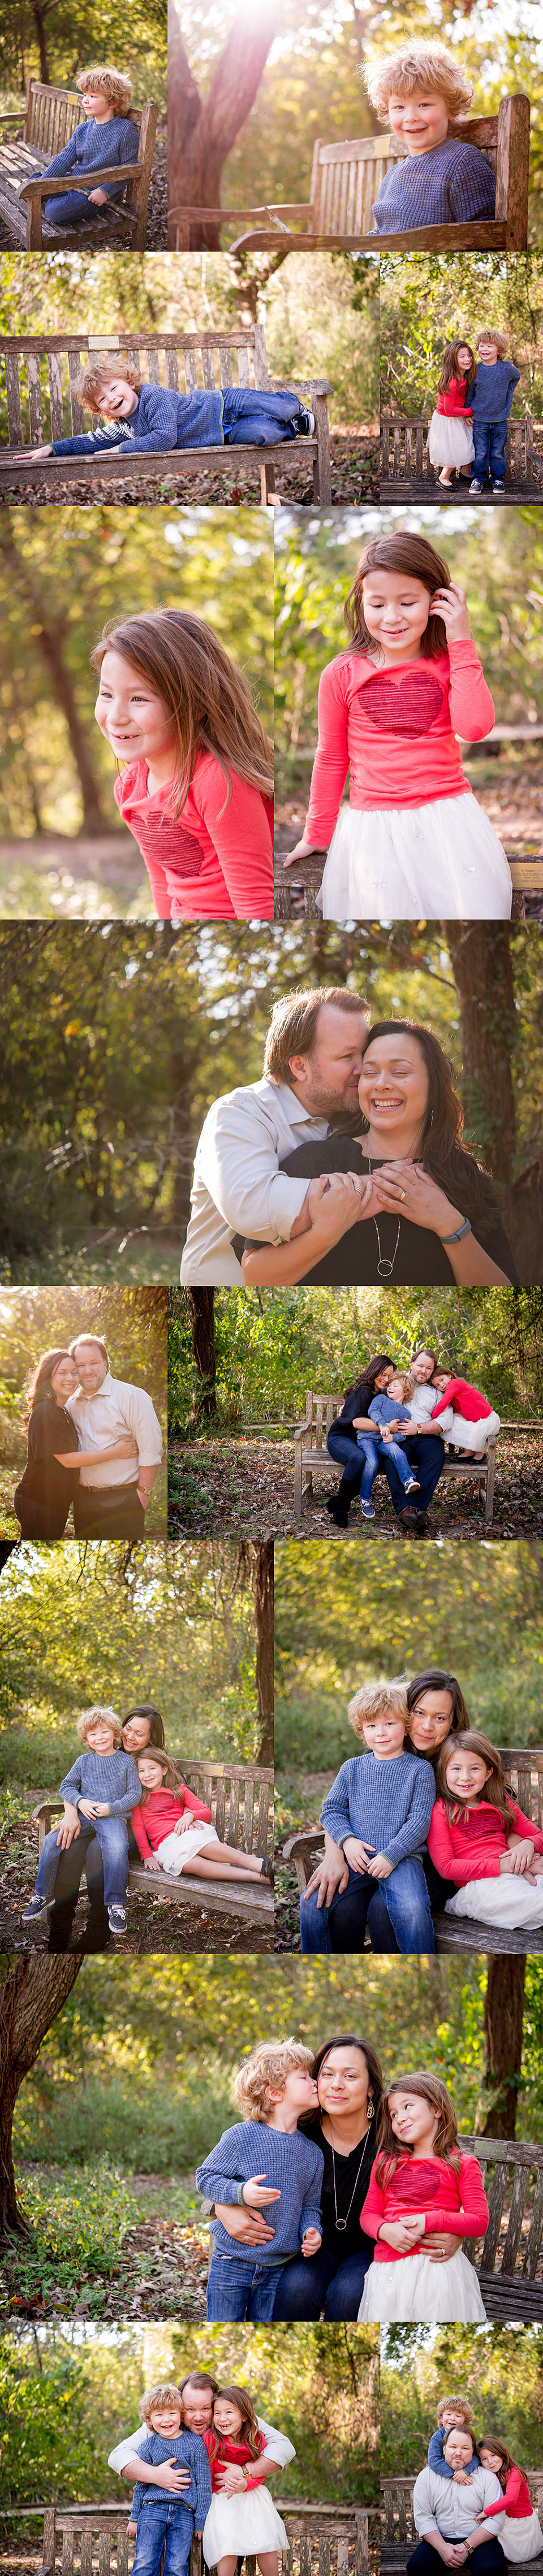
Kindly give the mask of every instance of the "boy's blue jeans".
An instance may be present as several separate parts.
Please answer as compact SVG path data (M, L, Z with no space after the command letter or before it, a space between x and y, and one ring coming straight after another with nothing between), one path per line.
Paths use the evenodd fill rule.
M295 423L301 409L299 397L295 393L272 389L256 393L250 388L230 388L225 391L223 411L223 431L225 443L267 445L294 438L296 434Z
M380 1437L358 1432L357 1437L357 1447L365 1452L365 1462L360 1487L360 1502L370 1500L374 1479L379 1467L386 1458L393 1458L400 1481L404 1487L412 1480L413 1468L406 1456L405 1449L399 1440L383 1441Z
M54 196L43 203L43 216L48 222L59 225L92 219L97 215L99 210L90 204L89 198L83 191L68 190L65 195ZM100 186L100 174L97 170L93 181L96 186Z
M389 1876L378 1881L349 1869L349 1885L342 1895L336 1893L329 1907L317 1908L317 1890L300 1901L301 1950L304 1955L327 1954L334 1952L360 1953L363 1949L366 1920L374 1950L389 1947L383 1918L385 1914L400 1952L404 1954L434 1954L435 1938L427 1886L421 1861L413 1856L398 1863Z
M104 1902L107 1908L116 1903L124 1904L128 1879L128 1842L125 1818L109 1816L89 1820L82 1818L77 1845L78 1852L82 1853L95 1837L99 1843L102 1852L104 1879ZM37 1875L35 1893L47 1902L53 1898L58 1867L61 1855L57 1840L59 1825L44 1837Z
M236 2321L269 2322L273 2314L275 2297L283 2266L256 2262L254 2255L242 2256L239 2250L235 2256L229 2258L220 2253L213 2253L208 2277L206 2315L208 2322L227 2322Z
M142 2505L137 2521L137 2542L133 2566L134 2576L159 2576L162 2565L162 2553L165 2545L164 2576L183 2576L189 2565L192 2534L192 2518L185 2507L180 2510L180 2498L164 2492L163 2499L155 2489L155 2501Z
M506 447L508 424L507 419L490 423L482 421L478 424L474 418L473 425L473 437L475 453L471 468L472 478L484 484L489 463L492 482L505 480L506 464Z

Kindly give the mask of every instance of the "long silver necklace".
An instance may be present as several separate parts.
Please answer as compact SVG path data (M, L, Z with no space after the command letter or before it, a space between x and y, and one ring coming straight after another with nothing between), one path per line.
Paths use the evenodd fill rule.
M401 1218L398 1218L396 1240L391 1261L382 1255L380 1233L377 1219L374 1215L373 1220L377 1238L378 1249L377 1276L381 1279L389 1279L393 1274L394 1266L400 1238ZM365 1148L365 1152L369 1170L369 1176L372 1177L372 1166L369 1151Z
M365 2153L369 2131L369 2126L363 2142L362 2153L357 2170L350 2200L345 2218L338 2217L334 2148L330 2140L332 2160L335 2216L336 2232L345 2232L353 2203ZM373 2103L370 2109L368 2105L368 2122L373 2116Z

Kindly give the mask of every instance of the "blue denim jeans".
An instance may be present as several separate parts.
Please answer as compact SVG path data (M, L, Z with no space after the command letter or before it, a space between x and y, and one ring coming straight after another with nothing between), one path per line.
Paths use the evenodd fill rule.
M272 389L260 392L247 388L229 388L225 391L223 411L223 431L225 444L251 444L265 446L296 437L295 423L302 409L296 393Z
M338 1493L348 1506L354 1496L360 1493L363 1470L363 1458L357 1444L357 1438L339 1430L330 1430L327 1439L327 1448L332 1459L344 1467Z
M273 2310L274 2322L294 2319L308 2321L319 2320L323 2308L325 2321L357 2321L366 2274L374 2255L374 2245L360 2232L360 2253L348 2256L342 2262L332 2251L321 2248L318 2254L306 2260L302 2257L297 2258L282 2272Z
M410 1481L413 1475L413 1468L400 1441L392 1440L385 1443L381 1438L358 1432L357 1437L357 1446L365 1455L365 1462L360 1489L360 1500L371 1500L372 1485L379 1468L387 1459L392 1459L395 1463L398 1475L404 1488Z
M283 2277L280 2263L266 2265L252 2257L239 2254L229 2258L213 2251L210 2265L207 2289L206 2317L208 2322L256 2321L267 2322L272 2318L279 2277Z
M381 1927L384 1907L399 1952L429 1955L435 1951L435 1939L428 1893L421 1860L412 1857L397 1864L390 1876L377 1882L371 1877L349 1871L349 1886L342 1895L336 1893L329 1907L317 1908L317 1890L300 1900L301 1949L304 1955L321 1955L336 1952L360 1953L363 1949L366 1920L373 1946L372 1911L375 1899L376 1931Z
M66 194L55 196L43 203L43 215L46 221L56 225L68 224L92 220L96 215L98 210L90 204L88 196L82 191L68 190ZM93 184L97 187L101 184L99 169L94 176Z
M443 1467L444 1457L444 1445L442 1436L424 1433L418 1440L415 1435L402 1444L402 1449L410 1464L411 1472L418 1478L419 1492L412 1499L417 1512L426 1512ZM405 1502L405 1493L399 1477L395 1460L386 1457L389 1444L385 1444L384 1459L392 1504L397 1515L403 1510Z
M142 2506L137 2519L137 2539L132 2576L159 2576L162 2565L162 2553L165 2545L164 2576L183 2576L189 2565L193 2523L193 2518L185 2506L179 2511L180 2499L164 2493L162 2499L155 2490L156 2500Z
M128 1845L126 1823L123 1817L108 1816L89 1820L81 1819L80 1835L77 1839L77 1850L83 1857L89 1843L96 1838L101 1848L104 1874L104 1900L106 1907L116 1903L125 1904L128 1876ZM36 1893L46 1902L52 1900L61 1854L57 1843L58 1825L44 1838L36 1881Z
M506 446L508 421L484 422L477 423L474 418L473 425L473 437L475 453L471 468L472 478L484 484L489 463L492 482L505 480L506 464Z

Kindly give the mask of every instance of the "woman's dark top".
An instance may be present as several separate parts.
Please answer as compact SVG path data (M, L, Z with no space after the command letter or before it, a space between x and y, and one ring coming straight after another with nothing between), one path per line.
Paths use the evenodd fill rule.
M438 1236L401 1215L399 1236L395 1257L398 1217L382 1210L378 1219L382 1257L394 1263L392 1278L395 1285L450 1284L454 1276L450 1259ZM475 1238L513 1284L517 1284L517 1273L491 1181L471 1156L458 1149L458 1182L454 1179L454 1204L462 1209L467 1195L466 1213L470 1218ZM354 1225L305 1276L306 1280L328 1284L379 1284L378 1272L379 1251L374 1219ZM368 1156L361 1144L349 1134L337 1133L324 1139L310 1139L291 1153L279 1167L290 1175L309 1179L324 1172L347 1171L368 1175ZM372 1171L383 1169L383 1163L372 1160Z
M363 2145L361 2141L346 2155L334 2151L336 2196L338 2216L347 2220L345 2231L336 2229L332 2148L324 2135L318 2114L298 2122L299 2129L320 2147L324 2158L324 2175L322 2189L322 2240L325 2250L334 2253L341 2262L353 2255L359 2256L363 2250L364 2241L360 2226L360 2212L368 2190L372 2166L376 2156L375 2124L374 2120ZM351 2212L347 2215L354 2188ZM358 2181L354 2187L359 2165L360 2169Z
M60 1522L60 1535L66 1521L71 1501L79 1483L78 1473L59 1464L56 1452L78 1451L77 1431L70 1415L54 1401L46 1399L35 1404L29 1419L27 1439L27 1462L15 1496L15 1504L38 1504L56 1526Z

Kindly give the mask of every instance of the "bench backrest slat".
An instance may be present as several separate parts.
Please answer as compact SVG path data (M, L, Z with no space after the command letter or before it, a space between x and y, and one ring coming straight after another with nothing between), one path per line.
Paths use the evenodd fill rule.
M111 2564L111 2532L101 2530L99 2538L98 2576L110 2576Z
M526 2280L535 2280L543 2233L543 2171L539 2172L537 2179L530 2223L525 2245L522 2271Z
M236 1846L238 1842L239 1818L239 1781L233 1779L231 1783L229 1814L229 1838Z
M521 2235L526 2196L526 2176L519 2168L514 2172L509 2216L502 2258L502 2268L505 2273L514 2272Z
M485 2244L485 2269L493 2269L498 2248L506 2178L506 2167L496 2167L490 2190L487 2194L490 2214ZM486 2187L486 2160L479 2154L479 2160L482 2164L483 2178ZM478 2249L473 2242L473 2260Z
M252 1851L253 1833L254 1799L254 1785L252 1779L248 1777L245 1788L243 1837L243 1848L248 1852Z
M5 364L10 445L21 444L21 393L25 412L27 392L30 404L30 445L41 445L50 428L44 428L43 401L49 391L52 438L63 436L69 383L71 429L76 436L85 428L85 417L77 389L90 353L94 359L102 343L73 333L0 338L0 358ZM245 332L173 335L148 335L140 341L135 334L110 335L102 344L109 353L118 349L120 365L124 354L140 364L143 382L166 383L172 390L194 390L201 383L208 392L235 382L248 387L252 379L260 389L265 389L268 379L263 327L258 325Z
M78 351L70 350L68 355L72 430L73 435L79 435L84 432L85 424L84 410L80 400L78 390L82 373Z
M157 385L160 385L160 362L159 349L157 344L146 344L145 354L147 363L148 381Z
M27 365L28 388L31 441L33 445L43 445L43 429L41 385L39 363L36 357L29 354Z
M69 2528L64 2528L62 2535L62 2576L73 2576L74 2566L74 2539L75 2535L73 2526Z
M80 2545L80 2576L92 2576L93 2539L92 2528L82 2530Z
M62 439L64 434L64 411L60 362L55 352L51 352L48 357L48 374L52 436L54 440Z
M6 353L5 364L9 438L10 444L19 445L21 441L21 413L19 371L16 351L10 349Z

